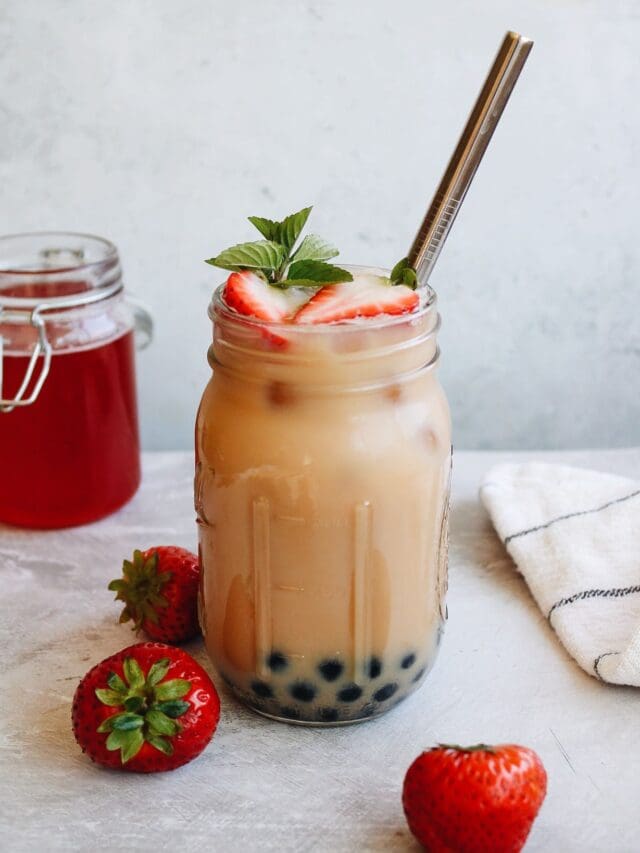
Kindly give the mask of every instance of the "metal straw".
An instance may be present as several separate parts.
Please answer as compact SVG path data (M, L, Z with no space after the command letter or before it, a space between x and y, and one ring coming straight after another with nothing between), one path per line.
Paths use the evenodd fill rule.
M531 49L534 42L510 30L505 37L470 115L459 141L408 254L408 263L416 270L419 286L425 286L473 178Z

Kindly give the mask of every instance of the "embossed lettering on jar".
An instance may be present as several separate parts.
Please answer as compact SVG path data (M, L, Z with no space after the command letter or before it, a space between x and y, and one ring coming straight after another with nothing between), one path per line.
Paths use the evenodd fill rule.
M256 711L283 721L324 725L360 721L384 712L418 687L434 661L443 626L451 447L449 408L436 376L438 315L435 294L429 290L420 309L411 315L324 326L271 325L241 317L225 307L218 289L210 307L215 333L208 357L214 372L202 398L197 419L195 497L202 559L201 620L209 655L237 696Z

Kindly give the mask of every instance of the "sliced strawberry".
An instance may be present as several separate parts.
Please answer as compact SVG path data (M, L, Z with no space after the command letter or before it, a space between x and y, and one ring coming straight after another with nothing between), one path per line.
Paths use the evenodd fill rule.
M227 305L243 315L274 322L282 322L293 316L301 305L305 303L309 298L311 291L300 288L281 288L270 285L263 279L251 271L232 272L227 281L224 292L225 301Z
M417 292L404 285L392 285L384 276L366 275L349 282L327 285L315 294L296 314L293 322L297 324L310 324L333 323L345 320L383 315L395 315L407 313L416 309L419 303L419 297Z

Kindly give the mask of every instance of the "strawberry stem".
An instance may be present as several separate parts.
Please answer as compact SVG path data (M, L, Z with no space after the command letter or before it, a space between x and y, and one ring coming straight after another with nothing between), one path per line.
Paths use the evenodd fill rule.
M447 750L447 749L465 753L482 752L487 752L495 755L496 750L494 746L481 743L470 746L464 746L453 744L448 744L440 743L431 749L442 749Z
M112 672L107 680L110 689L97 688L94 693L102 704L125 709L103 719L97 729L98 733L107 733L106 746L109 751L120 750L122 764L126 763L138 753L145 741L168 756L174 751L169 739L180 732L182 728L176 719L184 715L191 707L190 702L182 699L190 690L192 683L184 679L174 679L163 681L168 672L170 661L167 657L156 661L145 676L134 658L125 658L123 665L124 680Z

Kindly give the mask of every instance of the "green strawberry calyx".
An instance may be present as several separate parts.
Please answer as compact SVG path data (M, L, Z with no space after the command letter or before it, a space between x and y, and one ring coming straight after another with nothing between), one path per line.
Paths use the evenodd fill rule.
M309 234L297 243L313 207L307 207L276 222L262 217L250 216L249 220L265 239L235 245L206 260L208 264L231 271L250 270L273 286L278 288L299 287L317 288L325 284L353 281L351 272L326 262L340 253L333 245L317 235Z
M494 746L481 743L470 746L463 746L455 744L448 744L440 743L432 749L451 750L464 753L484 752L492 754L496 754L496 749Z
M124 679L112 671L107 678L108 688L97 688L94 693L102 704L125 709L104 719L97 728L98 733L108 733L106 748L110 751L120 750L121 762L125 764L138 753L145 741L165 755L173 755L173 746L170 739L181 731L182 727L176 720L188 711L192 705L181 698L191 690L191 682L180 678L163 681L171 664L169 657L160 659L151 666L146 677L137 661L130 656L123 661Z
M145 620L157 625L159 620L157 609L167 607L169 603L162 593L162 589L172 576L171 572L158 572L158 555L155 551L147 557L139 550L135 550L132 561L124 560L122 577L111 581L108 586L109 590L116 592L115 600L123 601L125 605L119 619L120 624L133 620L133 630L139 632Z

